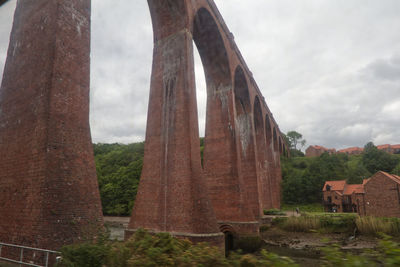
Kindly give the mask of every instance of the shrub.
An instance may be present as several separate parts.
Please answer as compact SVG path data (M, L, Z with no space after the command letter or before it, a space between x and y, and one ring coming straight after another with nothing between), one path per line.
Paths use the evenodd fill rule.
M63 260L59 267L97 267L95 266L108 267L161 266L176 266L187 267L192 266L215 267L235 266L239 267L252 266L278 266L276 267L297 266L291 260L285 257L281 257L275 254L261 251L261 256L256 257L248 254L244 255L237 253L231 253L229 258L225 258L220 248L210 246L206 243L201 243L194 245L189 241L175 238L167 233L161 233L152 235L142 230L138 230L127 242L116 242L110 243L100 242L97 244L84 244L68 246L61 248ZM257 236L246 236L239 239L239 244L243 250L252 251L258 250L263 241Z
M286 215L286 213L281 211L282 210L276 209L271 209L267 210L263 210L264 215Z
M329 246L321 249L324 255L323 258L324 262L322 266L331 267L336 267L367 266L371 267L376 266L400 266L400 245L397 243L392 241L390 236L383 235L383 239L379 242L379 246L373 250L364 250L361 255L355 255L348 253L343 252L338 245Z
M62 257L62 261L59 266L66 267L101 267L106 258L108 254L109 248L107 245L101 244L95 244L85 243L83 244L77 244L66 246L61 249Z
M273 218L271 222L272 225L275 226L282 226L288 219L288 217L275 217L277 218Z

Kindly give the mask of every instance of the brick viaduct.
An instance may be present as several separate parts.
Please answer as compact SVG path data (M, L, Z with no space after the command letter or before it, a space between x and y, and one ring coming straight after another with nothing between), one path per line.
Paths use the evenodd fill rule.
M217 244L223 242L222 232L245 234L257 233L262 210L280 206L280 156L286 149L282 135L228 29L212 0L148 0L154 31L154 49L144 162L141 180L127 235L142 227L154 232L166 231L196 241L207 241ZM0 94L0 241L54 249L66 244L81 240L102 225L101 207L95 170L88 117L89 113L90 37L90 0L36 0L32 1L18 1L10 41ZM205 72L207 87L207 113L203 169L201 164L194 73L193 40L199 51Z

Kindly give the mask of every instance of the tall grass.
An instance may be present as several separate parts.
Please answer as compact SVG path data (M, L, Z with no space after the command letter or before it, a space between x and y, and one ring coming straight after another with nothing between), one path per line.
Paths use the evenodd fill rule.
M281 223L281 228L287 231L298 232L307 232L311 230L317 230L321 228L321 226L320 219L317 217L302 216L298 217L289 217Z
M283 229L287 231L300 232L306 232L315 231L327 233L349 233L353 232L356 226L355 221L358 216L357 214L334 213L304 213L299 217L289 217L284 220L280 220L276 221L276 225Z
M378 236L383 233L392 236L400 236L400 218L396 218L364 217L360 217L359 215L352 213L304 213L299 217L280 218L274 221L277 226L287 231L298 232L306 232L315 231L327 233L347 233L352 234L356 228L357 232L364 235L376 235Z
M394 236L398 236L400 233L400 219L398 218L381 218L375 217L368 216L364 217L357 217L355 222L358 230L361 234L370 235L376 235L380 233L382 233Z

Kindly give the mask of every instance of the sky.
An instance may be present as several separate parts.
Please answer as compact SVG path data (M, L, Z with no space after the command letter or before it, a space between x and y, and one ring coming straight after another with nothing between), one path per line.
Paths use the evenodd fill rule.
M215 0L217 5L237 44L282 132L294 130L302 134L308 145L320 145L338 149L353 146L363 146L371 140L376 144L400 144L400 0L390 0ZM144 140L145 133L152 58L152 26L146 0L92 0L91 85L90 121L93 141L107 143L117 142L128 143ZM11 0L0 8L0 78L3 71L16 0ZM206 96L204 73L196 50L195 56L196 80L200 135L204 136Z

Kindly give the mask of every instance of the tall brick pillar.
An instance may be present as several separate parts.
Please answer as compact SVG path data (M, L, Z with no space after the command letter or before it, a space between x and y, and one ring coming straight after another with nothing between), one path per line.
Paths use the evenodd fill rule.
M144 228L154 232L169 232L176 236L186 238L196 242L205 241L222 246L224 236L219 231L213 209L209 200L201 164L194 73L193 45L189 25L187 0L149 0L154 32L154 45L153 64L146 135L145 152L142 174L138 192L130 223L126 233L126 237L139 228Z
M0 94L0 241L17 244L50 249L58 249L63 245L89 238L102 226L102 215L88 119L89 111L90 36L90 0L20 0L17 4Z

